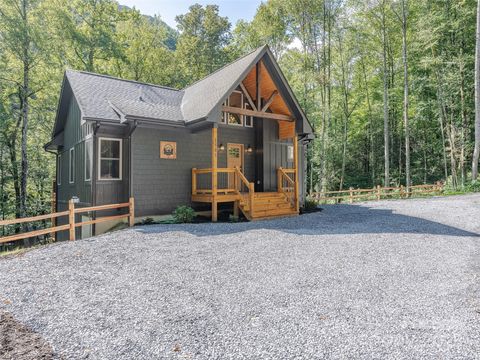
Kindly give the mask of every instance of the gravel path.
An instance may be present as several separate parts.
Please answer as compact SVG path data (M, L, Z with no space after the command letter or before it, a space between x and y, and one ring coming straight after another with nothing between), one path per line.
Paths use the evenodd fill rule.
M50 343L59 357L81 359L300 359L324 358L403 359L435 358L480 359L480 194L456 197L373 202L354 205L325 206L323 212L292 218L251 223L147 226L121 231L90 239L57 244L31 251L21 256L0 260L0 309L7 311Z

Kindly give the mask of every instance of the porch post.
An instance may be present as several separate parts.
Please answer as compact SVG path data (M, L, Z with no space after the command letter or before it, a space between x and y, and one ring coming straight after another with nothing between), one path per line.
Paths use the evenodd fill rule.
M212 222L216 222L218 218L217 207L217 169L218 165L217 156L217 124L214 124L214 126L212 129L212 140L211 144L212 160Z
M294 149L294 158L295 178L295 190L294 188L295 194L296 211L299 212L299 174L298 153L298 137L296 134L293 139L294 145L293 143Z

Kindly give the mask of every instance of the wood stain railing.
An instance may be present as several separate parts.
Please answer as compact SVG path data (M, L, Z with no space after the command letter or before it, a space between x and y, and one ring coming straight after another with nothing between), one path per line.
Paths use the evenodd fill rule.
M212 168L201 168L203 169L192 168L192 195L203 194L212 194L214 189L213 182L214 172ZM222 193L234 193L236 190L235 186L231 180L230 181L230 176L232 176L232 180L235 173L235 168L217 168L216 171L217 181L216 192L221 194Z
M248 180L238 167L235 167L235 180L236 190L238 194L243 197L244 208L252 217L254 210L254 195L255 197L254 183L248 181Z
M70 200L68 204L68 210L60 212L56 212L48 214L31 217L5 220L0 221L0 226L4 226L51 219L52 226L47 228L1 237L0 238L0 243L6 243L38 236L48 234L53 234L59 231L69 230L69 240L75 240L75 228L81 226L95 224L118 219L127 218L129 219L129 226L134 226L134 198L130 198L128 202L79 208L75 208L75 204L73 200ZM80 222L75 222L75 214L113 209L120 209L122 208L128 208L128 213L124 214L110 216L98 217L94 219ZM68 224L57 226L55 226L56 219L63 216L68 216Z
M435 193L443 193L443 184L439 182L435 184L430 184L410 186L408 190L405 186L393 187L383 187L379 186L369 189L357 189L351 188L344 190L310 193L309 198L319 203L325 203L329 201L333 201L337 203L348 201L350 203L356 201L379 200L387 198L401 198L401 199L419 195Z
M279 167L277 170L277 190L285 195L292 207L296 207L296 200L297 200L295 175L296 173L295 169L291 169ZM290 175L290 173L293 177L293 180Z

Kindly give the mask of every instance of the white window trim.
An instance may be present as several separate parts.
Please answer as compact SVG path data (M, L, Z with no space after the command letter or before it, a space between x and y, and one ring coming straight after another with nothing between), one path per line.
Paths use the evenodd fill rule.
M243 117L243 122L244 126L248 128L252 128L253 126L253 116L249 116L245 115ZM252 107L251 106L248 101L244 103L244 108L247 109L247 105L248 106ZM247 118L251 118L251 122L250 125L247 125Z
M57 185L61 185L62 173L62 154L60 154L58 155L57 164Z
M122 139L116 138L114 138L100 137L98 143L98 180L101 181L121 181L122 179L122 168L123 164L122 155ZM101 160L119 160L119 178L102 178L101 175ZM115 141L119 142L120 145L119 150L119 158L102 158L101 155L101 144L103 140L110 141Z
M91 155L90 168L90 176L91 177L87 178L87 150L89 145L92 145L92 142L91 137L87 137L84 143L85 148L84 151L84 163L85 167L84 172L84 178L85 182L90 182L91 180L93 168L94 159L93 158L93 145L91 149L92 151Z
M223 111L222 110L221 116L222 114L220 122L221 124L225 124L226 126L227 122L227 118L226 115L227 113ZM222 105L224 106L228 106L228 102L229 98L228 97Z
M229 126L241 127L245 126L244 115L238 115L240 116L241 124L232 124L228 122L228 117L229 113L224 111L223 116L223 121L222 123ZM231 94L236 93L240 94L241 96L241 104L240 108L243 108L245 103L245 97L242 91L237 90L233 90L232 92L227 98L225 102L226 106L230 106L230 98Z
M69 161L68 165L69 169L69 182L70 184L74 184L75 182L75 148L73 147L69 149Z

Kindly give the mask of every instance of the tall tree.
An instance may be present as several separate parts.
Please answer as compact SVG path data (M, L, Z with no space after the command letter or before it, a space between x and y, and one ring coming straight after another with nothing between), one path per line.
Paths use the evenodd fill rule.
M382 0L381 9L381 24L382 42L383 84L383 108L384 130L384 186L390 186L390 146L389 113L389 98L388 89L389 69L387 65L387 53L388 49L387 38L386 6L386 0Z
M409 82L408 78L409 76L408 61L407 38L407 30L408 8L408 0L401 0L401 14L395 13L401 22L402 34L402 51L403 73L403 114L405 141L405 180L407 193L409 193L411 184L410 161L410 127L408 110L409 112Z
M472 180L476 181L478 177L478 169L480 154L480 0L478 2L477 0L476 31L475 62L475 138L473 158L472 165Z
M123 47L118 38L117 27L119 23L126 20L131 14L135 15L136 11L126 10L119 10L118 3L112 0L75 0L68 2L59 0L56 11L56 28L59 33L59 37L64 40L57 49L59 55L67 59L69 65L77 69L93 72L104 72L110 59L123 57Z
M0 19L3 26L0 36L4 42L8 51L14 59L19 64L20 72L9 75L11 76L3 79L12 83L16 86L19 102L18 106L20 113L13 132L10 145L15 148L18 126L21 126L21 160L20 183L18 194L19 198L19 215L23 217L27 215L27 188L29 164L27 148L30 111L30 99L34 96L36 91L32 88L31 79L31 72L37 60L39 44L38 39L39 32L34 23L35 17L34 12L38 5L35 1L27 0L7 0L0 9ZM15 160L16 154L12 154L12 160Z
M193 82L207 75L222 66L229 60L229 55L225 48L229 43L231 38L230 29L230 25L228 18L219 16L219 9L217 5L208 5L204 6L197 4L190 6L188 13L176 16L177 25L180 32L176 54L176 58L179 64L181 64L183 73L185 76L185 83Z

